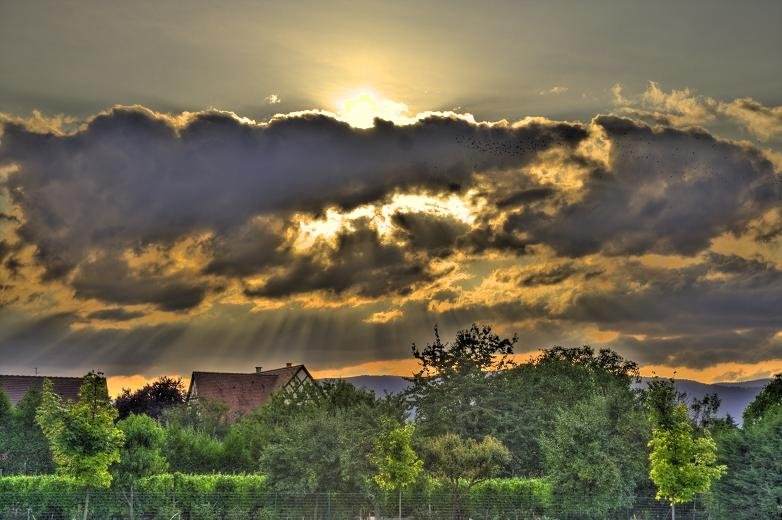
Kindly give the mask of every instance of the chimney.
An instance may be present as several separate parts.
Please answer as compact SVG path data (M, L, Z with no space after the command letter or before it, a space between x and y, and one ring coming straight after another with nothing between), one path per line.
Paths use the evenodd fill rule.
M292 363L291 362L287 362L286 365L286 367L291 367L292 365Z
M255 369L256 373L261 373L262 371L262 367L260 366L256 366Z

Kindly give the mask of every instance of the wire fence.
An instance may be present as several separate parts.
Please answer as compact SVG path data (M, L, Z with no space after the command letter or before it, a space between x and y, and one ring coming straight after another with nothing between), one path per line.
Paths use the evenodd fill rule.
M372 497L363 494L335 493L286 494L278 493L251 494L219 493L198 494L152 493L132 494L110 490L89 492L86 518L93 520L300 520L387 520L399 518L399 504L394 494ZM401 504L401 518L412 520L595 520L599 519L624 520L667 520L671 518L670 506L649 497L632 500L632 506L601 511L593 497L572 497L568 499L530 506L512 498L482 499L455 499L450 495L439 494L428 496L404 497ZM0 493L0 518L11 520L72 520L84 518L86 493L63 495L53 494L33 499ZM676 520L713 520L732 518L729 513L696 502L677 506Z

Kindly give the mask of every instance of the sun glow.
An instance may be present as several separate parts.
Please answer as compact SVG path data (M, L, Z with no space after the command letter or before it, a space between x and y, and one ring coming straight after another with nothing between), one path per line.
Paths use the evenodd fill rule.
M337 115L340 119L357 128L369 128L374 126L374 119L378 118L400 124L410 124L415 118L410 115L408 107L405 103L394 101L383 97L370 90L363 90L337 101L338 110Z

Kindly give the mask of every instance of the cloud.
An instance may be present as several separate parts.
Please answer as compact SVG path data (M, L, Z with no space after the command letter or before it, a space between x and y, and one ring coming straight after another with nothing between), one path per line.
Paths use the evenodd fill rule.
M128 311L122 308L110 308L92 312L87 315L87 319L114 321L127 321L144 316L144 312L132 311Z
M54 278L65 276L95 248L120 249L139 244L170 243L190 234L204 231L231 232L259 215L298 210L319 210L333 204L349 207L375 200L396 189L448 190L469 181L474 171L522 167L542 150L557 146L573 146L586 136L586 129L577 124L533 122L523 126L471 124L459 119L431 117L402 128L385 122L369 130L358 130L329 117L311 114L294 117L279 117L266 124L253 124L224 113L202 113L173 118L141 108L116 108L91 120L83 129L68 135L38 134L17 123L6 123L0 146L0 163L18 165L3 183L12 201L26 216L18 235L38 248L40 259Z
M559 95L564 93L568 91L568 87L556 85L548 89L544 89L539 91L539 95L543 96L548 95Z
M719 108L720 112L740 122L750 132L763 140L768 140L782 135L782 106L772 107L767 107L756 101L751 98L740 98L728 103L720 103Z
M667 125L652 126L627 116L598 116L586 123L529 118L516 122L479 123L449 114L412 117L404 126L376 119L369 129L354 128L325 113L300 113L257 122L220 112L162 114L140 107L118 107L74 127L53 127L6 117L0 142L0 275L11 281L0 290L0 352L17 367L45 361L80 370L101 359L100 367L145 374L159 366L167 373L181 373L183 358L234 369L259 353L281 363L294 351L309 363L332 368L350 358L356 365L403 357L411 341L427 340L434 323L451 332L474 321L491 322L509 333L519 330L525 352L556 343L582 343L587 338L613 338L611 345L645 363L698 367L732 359L754 364L780 357L782 275L778 261L782 178L770 150L721 138L689 123L713 121L698 106L721 118L721 108L686 90L667 93L655 85L646 91L643 110L665 114ZM731 237L736 244L751 242L753 247L718 253L715 243ZM613 95L627 101L619 86ZM663 259L653 267L649 254Z
M270 94L264 98L264 100L267 104L272 105L281 103L281 99L279 95L275 94Z
M208 287L204 284L180 275L168 276L154 272L134 273L123 259L107 255L103 255L95 259L87 261L81 264L71 281L77 297L98 299L104 301L119 304L152 304L165 311L181 311L190 309L200 304L208 293Z
M585 182L580 199L562 206L554 213L540 208L511 213L506 222L504 230L523 230L532 242L544 243L567 256L580 256L601 251L611 255L655 253L692 255L706 248L712 238L726 232L741 233L751 221L782 201L782 189L771 164L757 149L717 139L700 130L655 129L623 118L601 116L594 121L604 132L611 145L609 168L594 168Z
M634 98L623 97L622 86L617 84L612 87L614 104L620 106L622 113L628 115L663 125L681 127L708 125L720 118L741 126L753 136L764 142L782 135L782 106L768 107L751 98L740 98L727 102L697 94L688 88L666 92L657 83L652 81L641 95Z
M364 320L365 323L379 324L388 323L395 320L402 318L404 314L401 310L397 309L393 309L388 311L382 311L376 312Z
M362 297L373 298L389 294L408 294L418 283L433 279L434 275L425 259L409 254L400 245L383 243L375 230L365 221L358 221L355 229L341 232L336 236L335 247L322 246L320 254L300 255L292 259L291 264L259 286L246 289L244 294L254 297L276 298L315 291L324 291L336 294L351 293Z

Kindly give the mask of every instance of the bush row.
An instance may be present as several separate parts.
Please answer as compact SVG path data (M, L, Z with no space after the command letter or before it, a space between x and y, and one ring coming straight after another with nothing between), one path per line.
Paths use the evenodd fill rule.
M390 515L396 511L396 493L340 494L299 494L277 493L270 490L265 477L257 475L187 475L175 473L158 475L140 480L134 490L133 501L136 518L167 520L174 517L186 520L215 519L263 519L305 515L309 518L353 518L376 511ZM0 477L0 518L25 518L69 519L80 517L87 491L70 478L49 475ZM481 518L499 518L509 514L542 514L551 500L551 486L545 479L490 479L463 491L462 503L466 510ZM451 492L444 484L432 479L427 479L403 492L403 511L418 518L438 518L451 508ZM90 490L89 511L91 519L128 518L130 494L128 489Z
M241 519L264 518L264 509L269 501L265 477L257 475L185 475L177 473L159 475L139 480L133 491L133 503L137 518L162 519L178 518L195 520L204 519ZM80 517L88 490L80 486L71 478L49 475L45 476L13 476L0 478L0 518L29 518L68 519ZM129 489L89 490L89 517L94 519L128 518L131 495Z

